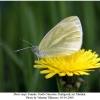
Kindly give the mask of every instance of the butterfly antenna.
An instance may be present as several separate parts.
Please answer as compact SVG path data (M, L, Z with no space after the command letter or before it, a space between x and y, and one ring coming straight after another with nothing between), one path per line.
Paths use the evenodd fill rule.
M21 38L19 39L33 46L33 44L32 44L29 42L28 42L25 40Z
M14 50L14 52L18 52L29 48L33 48L31 47L27 47L22 49L16 50Z

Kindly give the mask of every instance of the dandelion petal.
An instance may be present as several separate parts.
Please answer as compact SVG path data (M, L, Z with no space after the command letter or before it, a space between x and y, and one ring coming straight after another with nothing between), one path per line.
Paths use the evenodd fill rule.
M42 74L46 74L52 72L51 70L43 70L39 72Z
M48 74L44 77L47 79L50 78L56 74L57 73L53 72Z

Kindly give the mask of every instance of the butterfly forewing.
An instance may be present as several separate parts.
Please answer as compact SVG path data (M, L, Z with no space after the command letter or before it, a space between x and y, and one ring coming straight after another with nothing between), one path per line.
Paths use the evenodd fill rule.
M69 55L79 50L81 46L82 42L82 29L80 21L78 18L79 17L73 16L71 17L69 17L63 20L59 23L53 28L48 32L42 40L40 44L38 49L39 49L40 52L44 52L44 56L54 57L59 56L65 55Z

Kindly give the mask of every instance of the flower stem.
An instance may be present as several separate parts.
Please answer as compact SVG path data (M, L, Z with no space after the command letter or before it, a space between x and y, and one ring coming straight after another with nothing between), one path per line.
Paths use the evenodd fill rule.
M63 88L60 83L58 76L56 76L57 85L59 93L60 92L64 92Z
M71 88L69 88L69 92L75 92L75 89Z

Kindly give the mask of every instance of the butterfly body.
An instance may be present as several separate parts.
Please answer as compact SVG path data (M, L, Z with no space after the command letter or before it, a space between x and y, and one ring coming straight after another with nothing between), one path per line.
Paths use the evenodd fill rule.
M46 56L45 52L41 51L39 51L38 46L32 46L32 51L36 54L38 58L44 58L42 57Z

